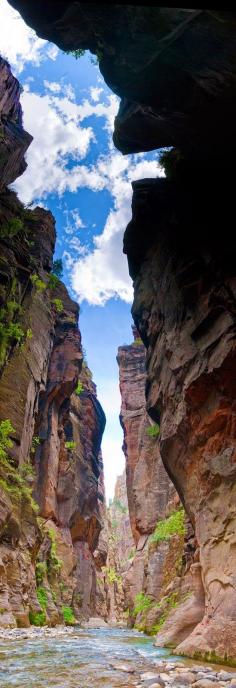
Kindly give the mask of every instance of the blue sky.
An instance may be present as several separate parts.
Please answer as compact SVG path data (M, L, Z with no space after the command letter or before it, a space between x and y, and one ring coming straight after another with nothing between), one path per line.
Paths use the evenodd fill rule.
M54 45L39 39L5 0L0 0L0 53L8 59L15 74L23 86L22 101L25 129L35 137L27 154L28 169L13 185L21 200L27 204L39 204L51 210L56 219L57 233L56 258L62 258L64 268L63 279L71 294L81 305L80 327L87 360L97 387L99 399L106 413L107 424L103 442L103 450L107 498L113 496L115 477L123 471L124 459L121 447L123 438L119 422L120 398L116 357L118 345L131 342L131 322L132 284L128 274L127 261L122 252L123 233L131 215L131 180L162 175L156 151L146 154L123 156L114 148L112 141L113 121L119 105L119 98L109 90L89 53L77 60L72 56L64 54Z

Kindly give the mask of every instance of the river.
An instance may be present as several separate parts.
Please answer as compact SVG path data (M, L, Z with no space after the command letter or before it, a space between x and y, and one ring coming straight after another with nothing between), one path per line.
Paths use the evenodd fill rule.
M76 629L70 634L64 634L60 636L38 636L30 638L0 641L0 684L1 688L65 688L97 688L101 686L105 688L123 688L137 684L137 679L134 674L122 670L122 661L127 666L141 671L154 666L153 662L161 658L170 657L169 652L164 649L154 648L152 638L143 635L131 630L110 628L106 629L86 630ZM177 659L172 657L172 661Z

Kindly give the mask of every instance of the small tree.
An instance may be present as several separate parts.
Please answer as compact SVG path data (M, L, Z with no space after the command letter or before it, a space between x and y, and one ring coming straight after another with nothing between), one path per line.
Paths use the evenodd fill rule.
M63 274L63 264L62 259L58 259L53 262L52 273L57 276L60 280L62 278Z

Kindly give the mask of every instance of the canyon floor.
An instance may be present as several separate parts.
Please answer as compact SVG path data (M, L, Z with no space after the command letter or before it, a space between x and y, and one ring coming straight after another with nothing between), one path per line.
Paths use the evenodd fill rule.
M192 686L196 688L236 688L236 671L226 667L202 664L174 656L166 649L153 647L152 639L144 634L122 628L112 628L90 629L58 627L53 629L43 628L1 630L0 641L0 686L7 688L32 688L87 688L103 686L110 688L150 688L160 688Z

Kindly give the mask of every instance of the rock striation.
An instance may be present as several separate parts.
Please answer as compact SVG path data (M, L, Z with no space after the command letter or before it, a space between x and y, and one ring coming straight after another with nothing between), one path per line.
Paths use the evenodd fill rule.
M122 99L115 125L114 142L125 153L175 146L174 154L166 159L167 179L141 181L134 184L133 217L126 231L125 246L135 290L133 316L147 351L147 410L154 423L160 425L159 448L164 465L182 500L196 534L204 593L204 619L177 648L180 653L236 662L235 518L235 238L233 232L236 89L235 71L236 23L235 11L211 9L161 8L121 5L86 4L67 0L48 4L11 0L12 4L43 38L52 40L65 50L87 48L98 56L101 71L107 83ZM138 535L136 515L133 507L131 521L136 540Z
M80 331L78 327L79 307L70 297L64 285L56 275L53 266L53 255L56 237L54 218L50 212L38 207L33 210L25 209L14 193L5 186L24 170L23 154L31 139L22 128L19 84L11 75L9 65L0 59L0 115L4 124L4 135L0 142L2 169L0 204L0 243L1 247L0 268L0 625L7 627L64 623L71 624L93 616L98 607L101 614L107 612L97 604L97 573L106 562L107 544L101 537L105 516L103 465L100 447L105 424L105 416L97 397L91 373L83 356ZM6 140L6 131L15 131L11 125L15 121L19 139Z
M234 529L235 449L235 377L233 373L235 365L235 272L232 260L234 253L234 241L226 230L225 241L220 240L220 226L223 216L222 199L227 228L232 198L230 184L221 184L220 204L212 202L219 189L219 182L213 172L207 191L205 176L193 186L184 176L174 179L150 180L134 183L133 216L125 234L125 248L134 280L135 294L133 309L134 319L147 348L147 380L146 387L147 409L152 419L160 424L159 446L164 464L180 495L194 527L198 546L205 601L205 613L202 623L176 648L179 653L234 660L236 650L235 643ZM144 216L149 230L146 234L146 249L144 249L142 228Z
M120 418L124 433L124 450L126 461L127 490L132 531L136 546L133 550L129 567L124 574L125 606L129 615L129 622L139 629L153 634L163 627L170 625L171 631L166 638L167 643L185 638L191 625L191 630L203 616L202 595L196 597L196 569L199 570L199 564L194 563L195 543L192 528L188 522L184 526L184 516L181 510L178 496L162 462L158 443L159 429L158 425L151 422L146 410L145 394L146 378L146 352L137 328L133 327L134 340L132 344L119 347L117 360L119 367L121 397L122 401ZM187 604L189 611L188 618L182 611L182 606ZM162 529L160 537L156 536L158 527ZM168 530L169 524L173 523L172 529ZM183 519L181 528L179 520Z
M26 151L32 141L32 137L23 129L22 118L22 109L20 103L21 88L19 82L11 73L10 65L0 55L0 191L23 173L27 166L24 157Z
M110 623L125 622L127 617L127 613L125 600L124 581L134 556L135 547L131 528L127 497L126 476L125 470L116 480L114 499L111 502L107 511L108 533L108 556L106 566L104 570L107 588L109 619Z

